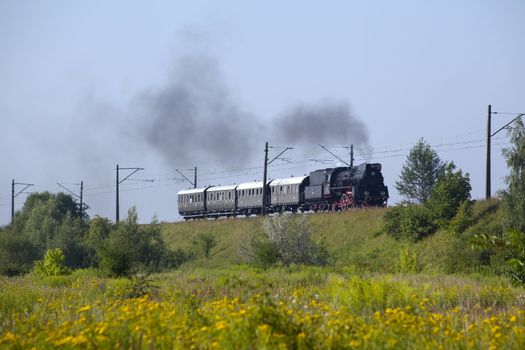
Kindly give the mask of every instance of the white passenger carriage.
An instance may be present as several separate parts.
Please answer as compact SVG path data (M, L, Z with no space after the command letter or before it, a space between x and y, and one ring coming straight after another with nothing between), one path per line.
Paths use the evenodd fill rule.
M183 190L178 192L178 205L180 214L185 218L199 217L203 215L201 214L206 211L206 190L211 187L202 188Z
M236 189L237 197L237 209L239 213L245 215L256 214L261 212L263 192L263 181L256 181L248 183L242 183L238 185Z
M309 176L301 176L299 177L292 177L272 180L269 185L271 200L270 199L272 210L275 212L290 211L296 211L304 199L304 187L308 185Z
M209 188L206 192L206 207L209 216L234 215L236 211L236 206L237 200L236 191L237 185L230 185L226 186L217 186Z

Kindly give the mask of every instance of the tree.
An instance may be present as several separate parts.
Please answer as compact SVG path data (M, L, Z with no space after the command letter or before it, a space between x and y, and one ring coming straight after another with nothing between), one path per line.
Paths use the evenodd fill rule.
M87 221L87 215L80 216L75 202L71 196L62 193L54 194L47 192L31 194L26 200L22 209L16 213L13 224L8 227L14 236L18 236L22 239L31 243L31 249L25 251L32 254L36 248L36 258L43 258L47 250L51 249L60 248L66 257L65 264L70 267L84 267L87 251L84 244L85 236L88 228ZM20 244L21 241L11 240L10 244ZM21 266L21 270L27 271L26 267ZM10 253L3 256L15 256ZM13 260L21 262L20 258Z
M513 127L510 132L511 147L504 149L503 154L506 159L508 167L510 168L510 173L506 178L506 182L509 188L503 194L503 205L506 229L517 230L521 232L525 232L525 145L525 127L521 119L517 119Z
M161 235L160 227L155 218L150 225L142 226L138 224L138 216L135 207L129 209L127 219L115 225L110 224L106 219L95 219L88 235L88 241L90 246L94 248L99 260L98 262L101 269L111 276L128 276L132 273L134 269L143 267L152 271L156 271L163 267L162 264L169 266L174 266L172 259L178 257L173 255L166 247ZM97 239L101 239L101 243L96 243Z
M462 203L470 200L471 196L470 192L471 188L469 174L463 174L462 170L455 171L456 167L454 163L452 162L446 165L444 173L440 175L436 183L433 188L428 201L428 206L434 218L440 223L444 223L450 221L456 214Z
M402 169L399 181L396 181L395 186L399 193L410 200L415 200L421 203L426 203L435 184L439 176L443 172L445 164L440 159L437 153L421 138L411 150Z
M22 233L16 233L10 228L0 229L0 275L14 276L29 272L33 266L35 260L40 256L37 248L29 237Z

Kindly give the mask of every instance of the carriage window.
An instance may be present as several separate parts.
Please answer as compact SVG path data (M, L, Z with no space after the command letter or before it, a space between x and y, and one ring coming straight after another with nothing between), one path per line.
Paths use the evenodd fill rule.
M272 193L275 193L275 187L272 187Z
M282 194L283 190L283 187L281 185L280 187L280 191Z
M229 192L228 197L228 199L232 200L231 199L231 194L233 193Z

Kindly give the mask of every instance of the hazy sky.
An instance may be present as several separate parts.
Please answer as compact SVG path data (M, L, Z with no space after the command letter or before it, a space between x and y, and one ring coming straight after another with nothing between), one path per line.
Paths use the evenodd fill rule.
M270 170L269 178L301 175L317 168L335 166L337 162L317 163L310 159L334 159L316 144L332 146L356 145L356 161L381 162L393 204L401 199L393 187L409 149L423 136L445 160L452 161L471 175L473 198L484 198L486 113L488 103L499 112L525 112L525 2L521 0L481 1L186 1L0 1L0 225L9 223L11 180L34 183L31 191L59 191L58 181L78 192L77 182L84 180L88 214L115 217L115 166L146 168L133 178L157 180L152 183L125 181L121 186L121 218L128 208L136 204L141 221L146 222L156 213L161 221L178 220L176 192L188 186L174 170L181 169L190 179L194 175L188 169L199 166L199 185L236 183L261 179L264 143L295 148L285 153L288 161L276 160ZM503 131L493 141L492 192L504 188L503 178L508 173L500 151L509 141ZM512 119L510 114L493 117L493 131ZM347 149L335 147L330 150L346 158ZM16 197L16 208L20 208L27 195ZM273 148L270 153L275 156L281 149Z

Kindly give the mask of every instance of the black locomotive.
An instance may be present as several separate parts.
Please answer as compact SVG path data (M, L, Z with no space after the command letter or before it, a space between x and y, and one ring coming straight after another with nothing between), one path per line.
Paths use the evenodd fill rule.
M356 207L386 206L389 195L381 171L381 164L362 163L358 166L329 168L310 172L310 176L294 177L271 180L266 184L265 192L261 181L228 186L210 186L198 189L185 190L178 192L178 201L179 213L186 219L195 218L257 214L261 213L263 191L267 195L266 202L266 212L299 211L332 211L343 210Z

